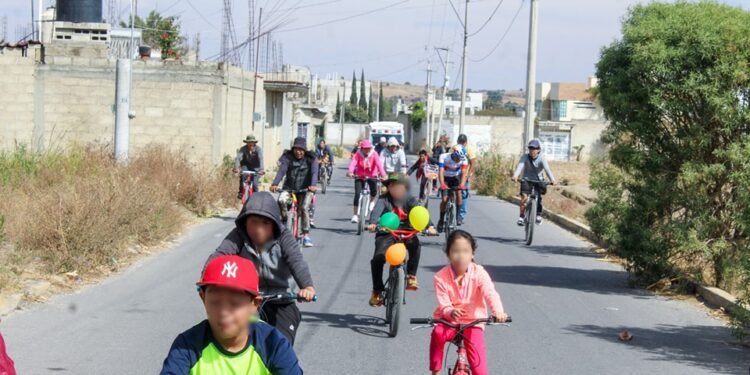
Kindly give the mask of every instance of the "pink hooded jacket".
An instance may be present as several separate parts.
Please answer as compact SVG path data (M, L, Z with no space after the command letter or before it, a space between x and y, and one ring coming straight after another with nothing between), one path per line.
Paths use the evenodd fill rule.
M375 152L371 151L369 156L365 157L359 149L354 155L349 165L349 172L358 177L375 177L386 176L386 173L379 155Z
M482 266L471 263L464 278L463 289L454 280L453 271L450 265L443 268L434 275L434 285L438 302L438 306L433 313L433 318L451 321L461 324L467 324L477 319L488 318L488 306L493 315L505 312L499 295L489 275ZM462 308L465 314L456 321L450 316L455 308Z

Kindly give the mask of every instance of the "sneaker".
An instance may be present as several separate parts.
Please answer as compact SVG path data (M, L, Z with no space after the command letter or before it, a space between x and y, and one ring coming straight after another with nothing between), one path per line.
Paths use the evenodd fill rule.
M444 230L444 221L441 219L438 223L437 227L437 231L440 233L442 233Z
M414 291L418 290L419 286L419 284L416 276L412 275L408 275L407 277L407 281L406 290L413 291Z
M381 292L377 292L373 291L369 300L369 305L373 307L381 306L383 303L383 297Z
M314 245L309 236L305 236L303 240L303 246L306 247L313 247Z
M237 199L240 199L241 201L242 197L242 192L238 192L237 197Z
M351 219L351 223L358 223L359 221L358 215L354 214L356 215L353 215Z
M543 217L541 215L536 217L536 223L537 225L541 225L543 221Z
M315 224L314 220L311 219L310 222L310 226L313 228L317 228Z
M524 226L525 224L525 219L524 217L520 217L517 221L517 225L520 226Z
M464 225L463 224L464 220L463 218L459 216L457 219L457 222L456 222L458 226Z

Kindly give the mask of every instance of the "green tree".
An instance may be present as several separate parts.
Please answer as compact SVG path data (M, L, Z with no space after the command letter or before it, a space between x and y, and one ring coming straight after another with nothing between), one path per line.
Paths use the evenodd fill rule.
M356 88L357 88L356 81L356 74L353 70L353 73L351 85L350 104L352 105L356 105L358 104Z
M379 104L378 105L378 112L377 117L378 117L377 121L383 121L384 117L383 115L386 109L385 102L385 97L384 99L382 84L380 86L378 100Z
M147 45L161 49L162 59L171 58L179 59L185 52L186 48L183 46L185 39L181 34L179 17L175 16L171 16L163 17L157 10L152 10L144 19L138 16L135 17L134 22L135 27L143 30L143 42ZM131 24L120 21L120 26L129 28Z
M411 112L409 115L409 121L414 131L419 131L426 117L425 107L423 102L418 102L410 106Z
M373 101L373 95L372 85L370 86L369 97L369 101L367 101L371 104L368 106L368 117L370 122L375 121L377 120L375 118L376 114L374 113L375 107L376 106L372 105Z
M600 163L592 174L592 186L598 193L598 203L586 214L593 229L628 261L630 271L646 282L685 271L707 283L744 293L750 279L750 138L750 14L740 8L704 1L698 3L679 1L673 4L661 3L633 6L623 22L623 37L602 50L596 74L599 79L598 98L610 122L603 139L611 145L609 156L611 163Z
M368 123L369 119L367 111L359 106L358 104L347 104L345 111L345 121L349 122L358 123Z
M363 109L367 110L368 106L366 90L365 79L364 74L364 70L362 70L361 75L360 85L359 106Z
M341 94L337 93L337 100L335 110L335 117L337 120L340 119L340 114L341 106L340 95Z

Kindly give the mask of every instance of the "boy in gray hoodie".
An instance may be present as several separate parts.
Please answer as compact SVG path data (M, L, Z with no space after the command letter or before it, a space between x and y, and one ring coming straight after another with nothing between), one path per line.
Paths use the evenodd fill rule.
M255 265L259 275L261 296L290 292L293 288L292 278L300 289L298 293L299 298L309 302L316 295L311 274L300 250L299 245L290 232L282 223L279 207L272 194L265 192L260 192L253 195L245 204L235 221L236 227L229 233L207 261L221 255L237 255L251 260ZM260 310L260 315L265 321L279 329L293 344L301 319L301 314L295 302L271 302L264 303Z

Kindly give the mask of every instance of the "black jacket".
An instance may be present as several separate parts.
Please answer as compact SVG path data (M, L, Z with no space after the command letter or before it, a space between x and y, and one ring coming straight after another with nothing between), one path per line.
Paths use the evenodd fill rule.
M407 217L401 220L399 229L404 230L412 230L414 229L410 223L408 216L412 208L420 205L417 199L409 195L407 195L403 201L399 202L395 201L387 192L379 197L369 217L368 224L378 224L381 216L387 212L391 212L397 208L401 208L407 216ZM387 233L379 233L375 236L384 235L391 235ZM427 227L432 227L432 219Z
M248 200L235 221L236 226L225 238L208 260L221 255L239 255L252 261L256 266L260 279L260 289L263 294L272 294L290 291L292 286L289 280L293 278L297 285L301 288L313 286L313 281L308 267L300 250L299 245L292 235L282 223L278 204L273 195L267 192L257 192ZM259 254L247 235L245 227L245 221L249 215L256 215L266 217L274 223L274 239L267 244Z
M271 185L277 186L284 178L283 190L299 191L306 190L308 187L317 185L318 181L318 170L319 162L314 152L306 151L305 156L300 160L296 159L292 151L286 150L279 160L280 165L277 174Z

